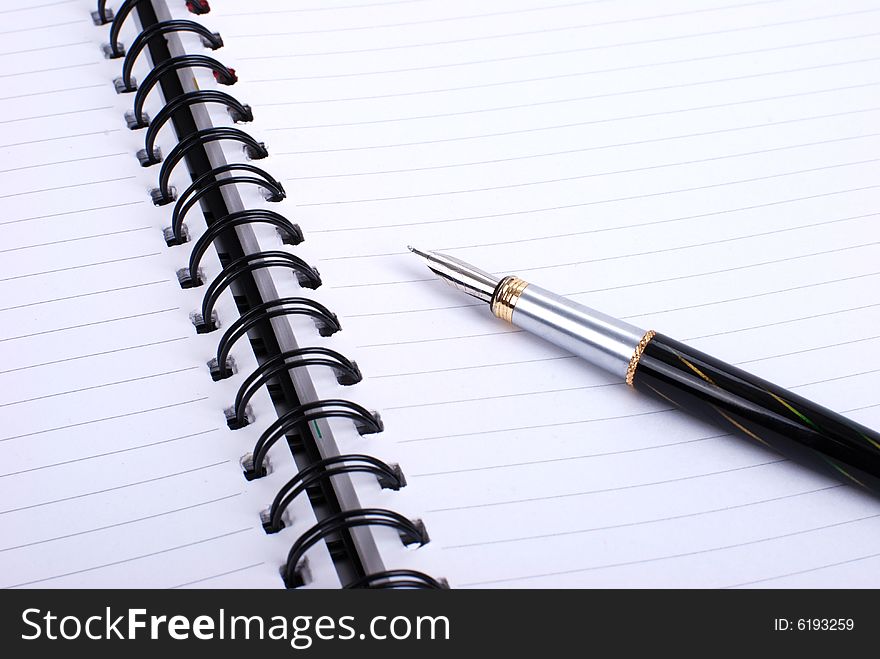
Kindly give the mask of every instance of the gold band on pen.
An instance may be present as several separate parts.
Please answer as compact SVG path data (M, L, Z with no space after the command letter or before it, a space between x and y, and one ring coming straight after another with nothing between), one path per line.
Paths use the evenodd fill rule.
M515 276L508 276L503 279L496 288L491 301L491 311L497 317L508 322L512 322L512 315L521 294L529 283Z
M625 381L628 386L633 386L633 384L635 373L642 355L649 342L653 339L656 334L655 330L648 330L641 339L635 349L630 359L626 372Z

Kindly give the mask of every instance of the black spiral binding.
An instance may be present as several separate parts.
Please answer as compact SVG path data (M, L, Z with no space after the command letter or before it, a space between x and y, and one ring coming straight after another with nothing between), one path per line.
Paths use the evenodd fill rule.
M203 196L228 185L249 184L256 185L266 191L265 200L272 202L279 202L286 197L286 193L281 183L276 180L265 171L253 165L245 163L234 163L213 168L195 179L191 185L179 197L172 213L170 229L166 231L166 241L170 247L187 241L183 221L187 213ZM229 173L234 171L245 171L256 176L234 176L223 178L218 178L219 174Z
M214 58L199 54L189 54L181 56L174 57L153 68L137 89L134 99L132 112L126 115L126 121L129 128L133 130L148 127L150 118L144 114L143 107L150 92L164 75L186 68L206 68L212 71L218 84L227 85L233 85L238 79L234 70L226 67Z
M199 35L203 45L213 50L217 50L223 46L223 41L219 33L212 32L200 24L189 20L174 19L157 23L143 30L132 43L125 56L121 76L113 81L117 93L128 93L136 91L138 87L137 82L132 75L134 65L141 52L151 43L154 38L174 32L191 32Z
M91 14L92 18L96 25L104 25L114 20L116 16L122 15L122 20L143 0L126 0L115 13L112 9L106 9L106 0L98 0L97 5L97 10ZM192 13L198 15L204 14L210 12L210 6L207 0L187 0L185 3L186 8Z
M125 0L115 12L106 8L106 0L98 0L97 11L92 13L93 20L96 24L101 25L111 22L109 43L104 48L106 55L112 59L123 57L125 53L125 46L117 41L123 24L132 11L141 3L150 0ZM191 13L198 14L206 13L210 10L207 0L200 2L186 2L186 7Z
M268 451L281 437L291 430L303 430L309 423L319 419L336 418L347 418L352 420L358 433L362 435L378 433L385 429L377 412L370 412L360 405L344 399L327 399L304 403L282 414L265 429L257 441L252 453L242 457L242 466L246 479L251 480L265 476L268 472L266 465Z
M199 265L202 257L210 245L222 234L229 229L246 224L269 224L275 227L283 243L296 246L303 241L303 234L298 225L292 223L285 217L273 211L262 209L247 209L242 211L227 214L212 224L198 239L195 243L191 253L188 267L178 271L178 278L182 287L186 288L200 285Z
M190 241L190 232L184 221L189 210L226 186L252 185L264 190L267 201L279 201L286 196L282 184L262 169L248 163L225 164L199 174L179 197L169 181L175 166L209 143L219 141L239 142L247 159L256 160L268 156L266 146L235 126L187 131L164 159L155 144L160 128L190 106L211 103L224 104L235 122L252 120L251 109L227 93L215 90L180 91L151 119L143 110L147 95L170 74L195 67L210 68L219 84L233 84L237 78L234 70L205 55L167 56L138 84L132 74L136 58L161 36L177 32L197 33L205 46L215 50L224 44L219 35L190 20L154 21L135 38L128 53L117 40L123 23L142 0L125 0L114 14L101 0L92 16L98 26L112 22L107 55L112 58L125 57L121 77L113 81L119 93L136 92L133 109L125 118L132 129L147 128L145 148L136 155L144 167L162 163L156 188L149 192L156 206L176 201L165 236L168 246L178 246ZM397 490L407 484L400 468L366 454L345 454L315 460L303 468L279 490L270 507L260 515L266 533L278 533L285 527L285 511L296 497L328 485L335 476L354 473L373 473L381 488ZM381 507L344 510L326 516L294 541L280 575L291 589L306 584L308 574L307 551L316 544L354 528L366 525L396 528L404 545L428 543L429 537L422 523ZM247 480L263 477L268 471L268 450L284 435L310 432L309 425L321 419L347 418L362 436L383 431L380 415L346 399L327 399L297 404L276 418L263 431L251 452L240 461ZM363 379L357 364L332 349L308 346L272 354L241 382L233 404L226 412L228 425L235 430L255 421L248 402L263 386L299 367L325 367L331 369L340 385L351 386ZM218 342L216 357L207 364L213 380L229 379L236 371L230 352L235 342L257 326L278 317L299 315L311 318L320 336L329 336L341 329L336 315L319 303L303 297L283 297L255 304L231 321ZM303 288L318 288L321 284L319 272L296 255L280 250L267 250L235 257L207 284L200 310L190 315L198 333L212 332L220 326L214 307L223 291L239 279L265 267L291 269ZM274 225L284 245L296 245L303 241L301 228L277 212L264 209L244 209L213 218L206 229L193 243L187 267L178 271L179 284L186 288L204 285L201 260L211 245L246 224ZM350 582L345 588L446 588L446 584L418 571L402 569L366 574ZM209 12L207 1L189 0L185 5L195 15Z
M300 315L312 317L320 336L330 336L341 329L337 317L322 305L310 299L297 297L283 297L258 304L241 315L229 327L218 342L217 355L208 365L214 380L224 379L232 375L234 365L228 355L234 343L257 324L281 316Z
M312 464L302 469L280 489L270 507L262 513L263 528L268 533L276 533L285 527L284 516L287 506L300 494L315 486L318 482L345 473L370 473L376 476L379 485L384 489L398 490L407 484L398 466L391 466L372 456L360 454L346 454L327 458Z
M164 205L175 200L176 191L170 184L170 177L174 168L192 149L203 147L208 143L224 140L240 142L243 146L244 153L250 160L258 160L268 156L268 152L263 143L255 140L248 134L235 127L213 127L208 129L199 130L178 142L162 163L159 175L159 183L157 188L151 190L151 196L155 205Z
M145 148L137 153L138 159L142 166L147 167L161 162L161 154L155 146L155 142L161 129L171 118L174 114L193 105L211 103L218 103L226 107L234 122L248 122L253 120L251 109L227 93L215 90L200 90L186 93L165 104L155 118L148 123L145 139Z
M388 570L367 575L360 579L348 584L343 588L350 589L416 589L435 590L448 589L447 584L419 571L398 569L399 570Z
M234 430L249 424L248 404L252 396L261 388L282 372L298 367L323 366L331 368L335 373L337 382L343 386L349 386L361 381L362 376L355 362L349 360L336 351L321 347L305 347L282 352L262 363L243 381L239 389L233 406L227 410L227 424Z
M306 552L321 540L338 531L364 526L380 526L396 529L404 545L418 544L422 546L429 541L429 537L421 521L413 521L396 512L379 508L362 508L360 509L346 510L323 519L301 535L292 545L282 572L283 579L288 588L294 588L305 585L308 566L305 557Z
M283 268L292 270L301 288L317 289L321 284L321 279L317 271L298 256L279 250L267 250L245 255L231 262L209 284L204 295L200 313L194 313L191 318L199 333L208 333L217 329L214 307L220 296L235 280L242 276L260 269L273 268Z

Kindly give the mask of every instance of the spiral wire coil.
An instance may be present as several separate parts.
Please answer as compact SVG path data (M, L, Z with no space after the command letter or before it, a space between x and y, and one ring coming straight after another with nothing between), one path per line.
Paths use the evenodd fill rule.
M118 93L135 93L133 109L126 117L131 130L147 128L144 149L136 155L144 168L161 163L157 187L149 192L156 206L175 203L165 235L169 247L178 248L192 238L184 217L207 195L229 186L251 185L263 190L266 201L281 201L287 195L281 183L265 171L249 163L227 163L197 176L179 197L170 182L173 169L196 149L216 141L239 142L246 159L257 160L269 155L265 145L236 127L214 127L198 130L180 138L165 160L155 143L161 128L178 113L196 105L218 103L226 107L235 122L252 121L252 109L227 93L209 89L186 92L166 102L152 120L143 109L149 94L165 77L184 69L203 68L211 70L218 84L232 85L238 80L235 72L210 56L189 54L173 57L157 65L138 83L132 74L137 57L157 39L180 31L198 34L204 46L215 51L224 44L220 35L193 21L176 19L158 22L144 29L132 42L128 52L118 40L124 22L143 0L125 0L115 12L100 0L92 17L96 25L111 24L106 54L110 58L124 58L121 76L114 81ZM264 531L278 534L285 526L286 511L296 497L347 473L372 473L381 488L398 490L407 484L399 467L365 454L339 454L311 462L280 488L272 504L261 514ZM345 509L325 517L294 540L280 575L290 589L306 584L307 551L321 540L345 530L366 526L394 528L404 545L425 544L430 539L422 523L385 508ZM298 368L320 367L331 369L340 385L351 387L363 379L357 364L334 350L318 346L307 346L270 356L242 380L232 406L226 410L228 426L234 430L252 424L249 401L263 387L282 374ZM361 436L384 430L380 415L346 399L323 399L299 404L276 418L264 429L251 453L242 458L243 475L249 480L266 475L266 457L272 445L289 432L306 432L309 423L328 418L349 418ZM320 336L328 336L342 329L335 314L319 303L303 297L281 297L251 307L230 323L218 342L216 357L207 364L214 381L229 378L237 371L230 353L235 342L261 323L283 316L311 317ZM222 293L238 278L264 268L283 268L292 270L302 288L317 288L322 284L319 272L299 257L284 250L263 250L232 260L206 285L200 313L191 314L197 333L213 332L219 326L214 307ZM177 272L183 288L204 286L200 266L202 257L219 237L245 225L264 224L274 226L284 244L295 246L304 240L301 228L279 213L265 209L244 209L217 218L193 241L188 266ZM413 570L391 569L365 575L344 586L348 588L447 588L445 582ZM196 16L211 10L206 0L187 0L186 8Z

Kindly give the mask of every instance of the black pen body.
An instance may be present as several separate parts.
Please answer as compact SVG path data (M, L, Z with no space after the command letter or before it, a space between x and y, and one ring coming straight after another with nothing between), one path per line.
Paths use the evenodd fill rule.
M632 380L633 388L659 398L697 416L773 450L787 458L880 494L880 434L816 403L663 335L656 333L646 342L634 370Z

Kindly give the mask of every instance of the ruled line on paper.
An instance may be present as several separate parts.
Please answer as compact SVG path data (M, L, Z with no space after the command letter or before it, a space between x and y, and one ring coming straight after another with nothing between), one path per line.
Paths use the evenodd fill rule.
M656 557L587 567L561 571L518 576L507 578L461 584L462 587L474 587L507 582L528 580L598 570L642 564L715 552L793 537L874 519L880 517L880 513L877 514L859 517L851 520L837 522L783 534L711 548Z
M50 270L23 274L4 278L0 278L0 282L24 279L32 277L83 269L93 267L97 267L110 264L119 263L146 258L153 258L161 254L158 252L149 253L91 263L89 263Z
M38 9L66 4L71 4L77 0L56 0L58 1L16 8L0 10L0 15L5 14L16 13Z
M79 25L83 22L79 20L72 20L63 22L42 25L23 28L18 28L11 30L0 31L0 35L17 34L33 31L73 25ZM7 13L11 10L0 11L0 15Z
M184 470L174 472L151 478L138 481L134 481L117 486L101 489L43 502L0 511L0 515L29 510L40 507L69 501L120 490L174 478L213 468L222 465L230 464L228 460L223 460Z
M736 365L742 365L760 362L799 354L803 354L821 350L859 343L869 342L880 339L880 335L876 336L870 336L813 347L781 353L745 360L738 361Z
M567 499L595 494L635 489L695 480L725 474L755 469L789 461L784 458L777 458L772 460L766 460L743 466L739 466L731 468L648 482L597 489L535 497L479 503L428 510L431 514L458 512L465 510L470 510L543 501ZM880 513L876 516L880 518Z
M124 176L126 177L109 178L73 184L69 184L39 189L0 195L0 199L3 199L61 190L84 187L135 179L135 176Z
M510 56L500 58L488 58L463 62L447 63L435 65L368 71L351 72L313 76L295 76L267 79L250 79L249 83L277 83L283 81L319 80L351 77L362 78L366 76L418 72L512 61L562 55L570 55L603 48L607 46L592 46ZM606 73L640 69L650 67L711 60L742 55L770 53L795 48L835 43L876 36L878 33L864 33L798 43L711 55L689 57L685 59L659 61L597 70L593 73Z
M837 567L880 557L880 553L876 553L831 563L824 564L808 569L795 571L760 579L743 582L721 587L728 589L754 585L793 576L797 576L812 573L830 568Z
M595 527L562 531L550 533L488 540L480 542L443 546L442 549L447 550L465 549L484 546L570 536L617 529L634 527L696 517L734 510L748 508L768 503L789 500L846 486L842 484L835 484L791 494L768 498L706 510L624 523Z
M242 567L194 580L172 586L168 589L175 589L206 582L215 579L233 574L235 574L265 565L265 562L259 562L251 564Z
M449 372L455 372L487 368L500 367L525 364L572 360L577 359L577 356L569 355L541 358L509 361L461 367L434 369L429 369L418 371L398 372L381 375L370 375L370 379L374 380L421 375Z
M8 407L26 403L74 394L98 389L109 388L125 384L163 377L170 375L174 375L189 371L198 370L202 368L201 366L189 366L186 367L130 378L115 381L107 383L58 392L5 403L0 403L0 408Z
M4 338L0 338L0 343L49 334L88 327L138 318L175 311L179 311L181 307L171 307L157 310L107 319L98 321L94 321L48 330L44 330L27 334Z
M582 235L615 231L647 226L673 223L763 208L770 208L786 204L825 198L832 196L877 189L880 185L871 185L784 199L758 204L660 220L654 220L583 230L575 233ZM439 220L415 220L409 224L367 225L360 227L351 227L331 229L313 229L309 233L331 233L365 231L412 226L418 226L489 219L496 220L514 217L583 207L587 203L578 203L536 208L519 211L511 211L480 215L438 219Z
M589 174L485 187L449 190L384 197L380 197L299 203L297 207L337 206L356 204L438 197L486 192L491 192L586 179L606 175L613 175L617 172L611 172L607 174ZM763 181L784 177L880 162L880 157L839 163L810 168L704 185L606 199L592 200L582 205L587 206L663 196Z
M347 50L308 52L285 54L274 54L270 56L250 56L240 57L241 60L256 60L309 57L316 57L330 55L339 55L360 54L373 52L452 45L523 36L544 34L577 29L584 26L562 26L557 28L549 28L495 35L488 35L450 40ZM785 26L874 13L880 10L876 8L866 9L776 22L735 28L729 28L701 33L658 38L594 47L598 49L653 44L668 41L740 32L771 27Z
M427 369L419 371L397 372L380 375L371 375L370 379L374 380L413 376L496 368L519 365L560 361L568 361L580 359L573 355L557 356L481 364L458 367L431 369ZM880 336L871 336L861 338L776 354L737 362L736 365L741 365L760 362L798 354L801 354L858 343L868 342L880 339Z
M662 309L623 317L623 319L630 319L648 316L653 316L685 310L701 308L718 304L723 304L772 295L794 291L820 287L826 285L863 279L880 275L880 272L873 272L864 274L856 275L791 287L758 293L744 296L740 296L711 302L694 304L677 307Z
M0 97L0 101L11 100L15 100L24 98L28 98L72 91L78 91L88 89L104 88L102 87L106 86L102 83L95 84L83 85L76 87L65 88L28 93L10 96Z
M571 461L585 460L600 457L606 457L614 455L622 455L663 449L712 441L734 436L730 433L725 433L682 440L661 444L635 448L554 458L544 459L475 467L468 467L459 469L410 474L414 478L442 477L467 473L475 473L510 468L559 463L567 463Z
M842 380L873 374L880 372L880 368L876 369L865 370L838 376L825 378L791 386L790 389L796 389L814 385Z
M0 254L4 253L15 252L37 248L77 242L104 238L152 229L154 228L150 226L143 226L134 228L105 232L98 234L68 238L61 240L32 244L13 248L0 249Z
M668 479L596 489L532 497L468 504L438 508L428 511L432 513L448 513L529 503L566 499L618 491L638 489L693 480L752 469L768 465L788 462L787 458L780 457L773 460L742 466L708 472L704 472ZM663 444L616 451L604 452L547 460L539 460L514 464L490 465L484 467L414 475L413 477L447 476L476 471L485 471L543 464L554 462L568 462L572 460L583 460L624 454L643 453L647 451L664 450L688 444L710 441L733 436L729 433ZM562 424L546 424L550 426L590 422L582 421ZM545 535L547 537L569 534L562 532ZM672 408L659 411L664 412L676 411ZM480 542L472 545L494 544ZM845 413L852 412L859 408L844 411ZM539 426L531 429L543 428L547 426ZM623 524L619 526L631 526L631 524ZM642 416L640 413L632 416Z
M720 109L765 102L859 89L880 85L876 80L864 83L765 97L755 98L637 114L624 115L613 117L546 126L541 126L484 134L397 143L351 147L339 147L310 151L287 151L282 154L302 155L312 153L328 153L348 151L355 151L460 142L491 137L499 137L594 125L672 115L714 109ZM456 111L438 114L398 117L333 124L295 126L266 128L267 132L296 131L390 123L430 119L450 118L491 112L533 108L541 106L580 101L585 99L575 98L554 101L530 102L512 106L501 106L481 109Z
M640 286L651 284L730 272L768 265L800 260L808 258L876 246L878 242L853 245L824 251L786 257L766 261L688 275L668 278L658 278L630 284L578 291L565 291L562 295L573 296ZM436 284L436 278L426 278L354 284L330 287L336 289L344 289L417 284ZM552 265L510 268L520 273L536 271L561 267L571 267L594 262L615 260L615 256L593 261L581 261ZM461 304L410 310L406 313L421 313L484 306L479 303ZM374 312L361 314L352 314L351 317L387 316L390 312ZM679 251L689 247L683 246L666 250L659 250L654 253L661 253L665 251ZM823 283L833 283L839 280L831 280ZM622 255L618 258L627 258L627 255ZM638 317L634 315L626 318Z
M874 404L865 405L853 408L843 410L844 413L847 413L880 407L880 403L872 403Z
M109 293L124 291L152 286L160 284L167 284L171 282L169 279L146 282L119 287L105 289L72 295L59 297L46 300L40 300L8 307L0 308L0 313L20 309L76 299L101 295ZM0 370L0 375L6 371Z
M5 56L31 53L48 50L52 50L76 46L91 45L91 42L87 41L78 41L76 42L56 44L34 48L5 52L0 52L0 57Z
M705 85L717 84L822 69L866 63L877 61L880 57L871 57L854 60L819 64L793 68L699 81L691 81L669 85L656 86L632 90L617 91L568 99L557 99L550 101L536 101L530 107L577 101L602 99L635 94L683 89ZM535 82L543 82L551 80L593 75L592 72L572 73L518 80L487 82L477 85L427 90L400 92L392 94L356 97L332 98L263 103L267 107L282 107L294 105L321 104L392 98L453 92ZM478 110L483 112L492 110Z
M569 267L587 264L613 261L625 258L631 258L673 252L731 242L735 242L740 239L735 238L730 240L723 239L716 241L708 241L703 244L679 246L666 249L648 250L644 252L599 258L581 261L576 261L561 263L556 266L535 266L527 268L518 268L520 272L544 270L554 267ZM724 270L725 272L778 263L793 261L811 257L845 252L880 245L880 241L849 245L844 247L788 257L742 266L737 266ZM569 293L569 295L579 295L608 289L592 289L587 291L578 291ZM786 231L774 231L767 234L757 234L753 236L749 236L742 238L760 237L764 235L771 235L777 233L782 233ZM870 213L863 217L870 217L880 215L880 213ZM643 284L655 282L661 280L652 280L652 282L643 282ZM694 273L694 276L700 276L700 273ZM711 274L717 274L714 270ZM806 226L802 228L812 228ZM832 224L836 222L828 222Z
M87 461L135 451L147 449L196 437L200 437L220 430L219 427L210 429L148 443L96 454L87 455L68 460L57 462L0 474L0 479L7 477L19 475Z
M398 440L398 444L409 444L440 440L459 439L463 438L520 431L537 430L549 428L584 425L601 422L622 420L668 413L677 411L677 408L664 408L660 409L627 414L559 422L554 422L532 425L526 425L514 427L494 428L488 430L474 431L417 438ZM879 406L879 404L841 410L843 414Z
M96 352L70 357L32 364L24 366L0 371L0 375L15 372L48 366L100 356L128 351L147 347L151 347L168 343L191 339L190 335L166 339L109 350Z
M513 393L489 395L484 395L474 398L470 398L446 400L437 400L424 403L416 403L398 406L382 406L384 411L393 411L405 409L418 409L437 406L459 404L473 402L483 402L491 400L499 400L522 397L528 397L549 394L554 394L605 388L626 386L623 381L609 381L599 383L544 390L535 390Z
M627 258L631 258L722 244L783 233L796 232L800 230L849 222L879 216L879 212L832 219L806 224L703 242L609 256L562 264L562 266L604 262ZM580 231L540 235L517 239L486 243L450 245L438 245L433 251L444 252L485 247L526 243L531 244L541 241L568 238L595 233L595 229ZM389 257L408 256L409 251L398 251L388 253L352 254L322 259L323 262L345 261ZM582 293L613 289L613 287L579 292ZM817 252L810 255L821 254L826 252ZM870 243L866 243L858 246L864 246ZM661 281L656 279L651 282Z
M4 169L0 170L0 174L39 168L49 167L77 162L83 162L121 156L127 156L131 154L124 152L117 152L115 153L75 158L47 163L42 163L18 167Z
M279 10L261 10L260 15L286 14L295 13L326 12L329 11L335 12L340 10L370 8L398 5L422 3L430 0L391 0L386 2L376 2L367 4L363 4L340 6L324 6ZM243 16L249 16L253 13L251 11L238 13L230 12L225 12L224 16L230 17Z
M880 136L880 133L861 134L775 147L745 152L738 152L691 160L674 162L621 170L613 170L591 174L587 177L640 172L663 168L705 163L764 154L782 152L801 148L855 141ZM389 171L374 171L305 176L284 177L293 181L332 179L349 177L409 173L431 170L498 164L502 162L513 162L538 158L572 154L595 150L601 147L587 147L583 149L573 149L560 152L542 153L485 161L470 162L411 168Z
M817 318L837 315L843 313L847 313L869 309L874 309L880 307L880 303L873 303L836 311L824 312L796 318L754 325L732 330L728 330L697 336L690 337L685 340L697 340L719 336L734 334L751 330L768 328L795 322L800 322Z
M536 389L512 393L489 395L482 395L477 397L447 400L437 400L424 403L415 403L399 406L383 406L383 411L394 411L404 409L422 409L428 407L451 405L526 397L533 397L543 395L582 391L614 387L623 387L627 386L622 380L615 380L606 382L561 388L551 389ZM880 368L838 376L826 378L809 382L787 386L790 390L817 384L856 377L880 372ZM739 362L734 362L734 365L739 365Z
M145 204L147 200L138 200L88 208L63 211L59 212L0 222L0 226L9 224L13 224L43 219L49 219L82 213L113 209Z
M390 311L348 314L348 318L371 318L387 316L397 316L446 311L458 310L472 308L485 308L487 303L479 302L472 303L467 303L412 309L406 309ZM408 284L433 283L436 279L427 279L399 281L393 283ZM369 286L368 284L352 285L351 288L357 288ZM375 285L381 286L393 284L381 282ZM348 288L340 285L339 289ZM656 283L655 279L650 283Z
M483 472L548 464L560 463L619 455L624 455L671 448L717 440L735 436L731 433L724 433L641 447L585 454L571 455L563 457L485 465L477 467L468 467L430 472L407 474L413 478L443 477L469 473ZM852 376L846 375L841 377L829 378L818 382L824 382L844 379ZM818 383L811 382L791 388L802 387ZM860 408L845 410L849 412L855 411ZM880 372L880 368L871 372L873 373ZM863 375L863 373L852 375Z
M67 70L92 66L97 66L98 62L83 62L85 63L74 64L63 66L59 66L50 68L19 72L7 73L0 74L0 79L24 76L35 74L54 72L61 70Z
M880 275L880 272L876 272L803 285L772 291L764 291L755 294L662 310L658 310L625 316L624 320L640 318L679 311L756 298L781 293L812 288L823 285L838 283L845 281L861 279ZM384 347L406 343L418 343L444 341L507 334L522 333L521 329L512 327L504 330L472 335L464 335L416 340L386 344L376 344L356 346L360 348L369 348ZM795 319L760 325L733 331L712 334L686 339L691 340L732 333L746 329L755 329L819 317L827 316L850 311L876 307L880 304L870 304L839 311L816 314ZM466 307L485 305L465 305Z
M751 234L713 241L706 241L703 245L720 244L757 237L797 231L803 229L849 222L855 220L876 216L880 213L868 213L860 215L832 219L820 222L795 226L764 232ZM551 240L623 229L632 227L619 226L614 229L592 229L584 231L572 232L539 236L533 239L521 239L457 246L444 249L458 249L518 244L525 242L532 242L536 240ZM597 259L590 262L598 262L651 254L690 248L691 244L664 250L653 250ZM641 226L649 226L655 224L662 224L677 220L663 220L661 221L647 223ZM584 292L591 292L610 289L592 289ZM443 247L437 250L442 251Z
M43 583L57 579L76 575L116 566L160 555L167 554L172 552L240 534L252 530L252 527L246 527L237 530L228 532L149 553L137 555L129 558L111 562L91 567L50 576L38 579L7 586L4 588L17 588L25 586L31 586L38 583Z
M160 406L93 419L63 425L11 436L0 438L0 443L15 440L47 434L54 432L102 422L146 414L157 411L165 410L203 401L209 398L206 396Z
M868 309L874 309L880 307L880 302L827 312L823 312L795 318L754 325L736 329L717 332L698 336L686 337L684 341L692 341L719 336L735 334L742 332L799 322L846 313ZM385 348L406 343L427 343L451 341L462 339L479 339L492 336L497 337L509 334L521 334L523 330L515 328L504 329L506 330L488 332L480 334L460 335L402 342L369 344L355 346L359 349Z
M520 426L516 427L494 428L489 430L473 431L418 438L399 440L398 444L408 444L439 440L457 439L467 437L480 436L526 430L535 430L547 428L571 426L594 423L604 421L611 421L669 413L674 408L663 408L663 409L598 418Z
M446 337L441 337L426 339L416 339L401 341L357 345L356 348L360 349L385 348L402 345L409 345L419 343L432 343L452 341L467 339L479 339L491 336L497 337L507 334L521 334L523 330L513 327L483 333L473 334L463 334ZM879 302L876 306L880 306Z
M82 137L86 137L100 135L105 136L120 132L122 129L112 129L97 131L93 131L63 135L20 142L0 145L0 148L8 148L57 141Z
M12 546L0 548L0 553L26 548L98 532L129 525L170 515L177 513L191 510L234 498L241 495L241 491L226 495L209 500L175 508L152 514L79 531Z
M260 38L260 39L283 36L332 33L358 31L394 27L408 27L416 25L421 25L513 15L520 15L528 13L596 4L608 2L610 0L582 0L578 2L569 2L551 5L547 4L534 7L521 8L510 10L487 12L477 14L384 24L361 26L330 28L326 29L302 31L292 31L276 33L271 32L252 34L231 34L230 37L237 38ZM754 2L749 4L760 4L781 2L786 0L763 0L763 2ZM623 21L614 21L603 23L593 24L589 27L615 24ZM695 13L700 13L705 9L675 14L673 16L687 15ZM295 10L286 10L282 13L288 13L299 11ZM658 17L639 18L638 20L647 20ZM670 15L660 15L659 18L667 17Z

